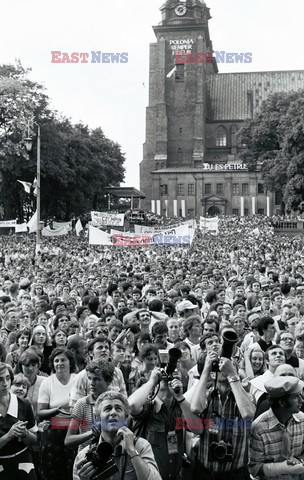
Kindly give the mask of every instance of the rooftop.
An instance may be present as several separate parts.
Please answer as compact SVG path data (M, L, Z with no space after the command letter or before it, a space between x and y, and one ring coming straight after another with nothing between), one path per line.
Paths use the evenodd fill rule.
M241 121L251 117L259 112L263 101L267 99L271 94L275 93L297 91L304 88L304 70L287 70L285 71L246 72L234 73L225 73L210 76L207 84L208 88L208 104L207 121Z
M131 197L135 198L139 198L143 199L147 197L140 191L133 187L109 187L105 189L107 194L108 193L117 197L126 198L131 198Z

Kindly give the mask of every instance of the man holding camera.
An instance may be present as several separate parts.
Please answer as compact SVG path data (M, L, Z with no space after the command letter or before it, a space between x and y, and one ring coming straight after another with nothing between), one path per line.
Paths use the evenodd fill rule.
M158 470L150 444L144 438L136 438L134 434L128 429L126 425L129 413L129 407L127 399L118 392L110 391L101 394L96 403L95 410L96 415L100 418L101 426L101 434L99 440L98 446L89 446L82 450L77 456L74 463L73 480L91 480L98 475L105 480L162 480Z
M175 394L173 388L178 388L182 396L182 384L177 377L179 373L174 373L172 382L168 383L168 376L159 368L157 367L152 370L149 380L132 393L128 400L133 421L132 429L143 437L147 439L152 447L162 480L173 480L179 478L180 471L182 466L183 450L183 430L175 430L176 426L176 418L182 417L182 411L178 401L174 398Z
M248 458L248 446L249 430L255 411L255 407L250 397L243 388L236 368L231 360L223 356L219 357L218 352L211 351L206 354L205 364L191 402L191 411L200 416L203 427L194 429L188 424L189 429L200 436L197 464L194 473L194 480L216 480L249 480L250 476L247 468ZM211 386L212 376L215 377L215 385Z

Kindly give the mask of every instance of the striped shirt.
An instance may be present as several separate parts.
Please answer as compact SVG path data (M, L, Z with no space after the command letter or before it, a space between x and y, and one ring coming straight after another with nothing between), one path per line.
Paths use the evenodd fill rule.
M222 403L219 390L214 389L207 392L208 404L203 414L203 419L211 419L211 428L206 428L200 436L198 460L203 467L212 472L230 472L246 466L248 462L248 454L249 428L244 428L244 424L232 391L228 392L224 403ZM222 440L232 446L232 459L229 461L218 462L210 457L210 446L212 442L218 442ZM217 428L219 416L223 425L231 428Z
M73 408L71 416L74 421L72 427L79 431L76 433L82 434L87 432L91 430L94 418L94 409L95 401L91 395L80 399L76 403L76 404ZM78 453L84 448L92 443L92 439L90 439L85 442L79 445L78 449Z
M252 476L256 477L259 473L264 464L281 462L285 461L287 457L300 457L304 452L304 413L300 412L292 415L286 426L281 424L270 408L256 419L253 423L250 435L249 454L250 460L249 465L249 469ZM274 480L295 480L299 478L299 475L280 475L272 478ZM266 478L260 472L260 478ZM286 450L286 445L289 448Z

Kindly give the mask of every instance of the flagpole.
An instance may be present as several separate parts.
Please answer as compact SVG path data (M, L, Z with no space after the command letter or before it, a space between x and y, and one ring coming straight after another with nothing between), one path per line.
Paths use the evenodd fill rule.
M40 249L40 125L37 124L38 129L37 142L37 195L36 199L37 211L37 221L36 240L36 255Z

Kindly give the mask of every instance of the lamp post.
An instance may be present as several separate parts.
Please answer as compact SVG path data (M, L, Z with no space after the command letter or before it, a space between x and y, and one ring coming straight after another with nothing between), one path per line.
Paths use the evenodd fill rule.
M40 149L41 151L40 144L40 126L36 122L35 124L37 127L37 175L36 173L37 179L37 184L36 188L37 188L36 205L37 219L36 217L37 222L36 235L36 255L40 250ZM26 148L29 153L32 148L32 144L33 142L30 136L30 130L28 125L28 136L25 140Z

